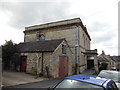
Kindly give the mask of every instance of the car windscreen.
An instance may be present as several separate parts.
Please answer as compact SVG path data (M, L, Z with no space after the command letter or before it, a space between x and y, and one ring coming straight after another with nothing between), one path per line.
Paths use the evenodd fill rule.
M111 79L115 81L120 82L120 74L119 76L120 73L116 73L108 72L101 72L97 75L100 76L105 77Z
M71 89L75 88L79 88L83 90L87 90L85 89L90 90L92 89L93 90L99 89L97 90L104 90L103 87L102 87L95 85L83 82L75 80L69 79L65 79L54 89L57 90L65 88Z

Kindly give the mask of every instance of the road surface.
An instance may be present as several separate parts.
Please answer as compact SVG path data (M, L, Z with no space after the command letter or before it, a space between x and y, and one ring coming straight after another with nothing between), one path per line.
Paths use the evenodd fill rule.
M40 89L44 90L42 89L49 90L47 89L52 88L56 85L61 81L63 80L61 79L50 79L52 80L47 80L36 82L25 84L18 85L14 86L3 87L2 90L42 90Z

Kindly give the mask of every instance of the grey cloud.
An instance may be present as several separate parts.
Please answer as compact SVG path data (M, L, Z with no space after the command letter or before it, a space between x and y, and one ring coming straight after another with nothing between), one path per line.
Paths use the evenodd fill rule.
M45 23L52 22L65 19L72 18L78 16L79 18L79 15L81 19L84 19L84 17L79 14L73 13L69 9L72 3L70 2L21 2L17 3L3 2L4 3L0 3L0 10L4 12L9 12L12 14L10 15L8 14L10 21L7 23L11 26L17 29L24 29L24 27L33 25ZM102 22L104 23L98 22L97 21L92 23L86 26L90 27L88 28L88 32L89 32L92 39L92 43L101 43L108 42L113 38L114 34L114 32L111 32L109 24Z
M120 55L118 47L114 46L110 46L112 47L106 47L106 49L109 49L107 50L112 51L108 53L113 53L113 55L117 54Z
M70 4L67 2L60 2L62 3L54 2L23 2L17 3L3 2L0 8L0 10L5 11L3 12L8 12L13 13L8 17L10 17L10 21L7 23L11 26L15 28L24 28L26 26L38 24L42 23L46 23L49 22L63 19L67 17L67 18L72 17L69 14L69 10Z
M93 44L98 43L96 44L103 43L105 44L108 43L114 38L115 34L114 30L112 30L111 26L109 24L105 23L97 22L93 22L89 28L90 35L92 36L91 39L92 37L92 42Z
M113 33L108 32L110 33L106 32L103 32L100 36L99 33L100 32L97 33L93 35L91 36L93 36L92 41L93 45L95 43L99 44L102 43L105 45L106 45L111 42L114 37L115 34Z
M97 21L92 23L88 26L90 27L89 31L92 32L99 32L103 31L101 32L108 30L110 29L108 28L112 28L110 27L112 26L107 23L102 22L102 23Z

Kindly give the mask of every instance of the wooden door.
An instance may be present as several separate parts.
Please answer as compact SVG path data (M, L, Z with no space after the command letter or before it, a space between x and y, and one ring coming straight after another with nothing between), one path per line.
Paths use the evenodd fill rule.
M21 70L22 72L26 72L27 59L27 56L21 56Z
M59 56L59 78L62 78L68 75L68 56Z

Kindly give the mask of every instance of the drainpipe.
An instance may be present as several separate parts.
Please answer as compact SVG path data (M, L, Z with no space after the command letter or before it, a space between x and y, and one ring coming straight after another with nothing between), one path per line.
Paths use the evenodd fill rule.
M80 30L78 25L77 24L76 35L76 39L75 52L75 75L76 73L77 75L78 69L80 74L80 69L79 71L78 66L80 63Z
M41 58L42 60L41 71L43 74L43 51L42 54Z
M77 46L75 44L75 74L77 74L77 66L78 68L77 61Z

